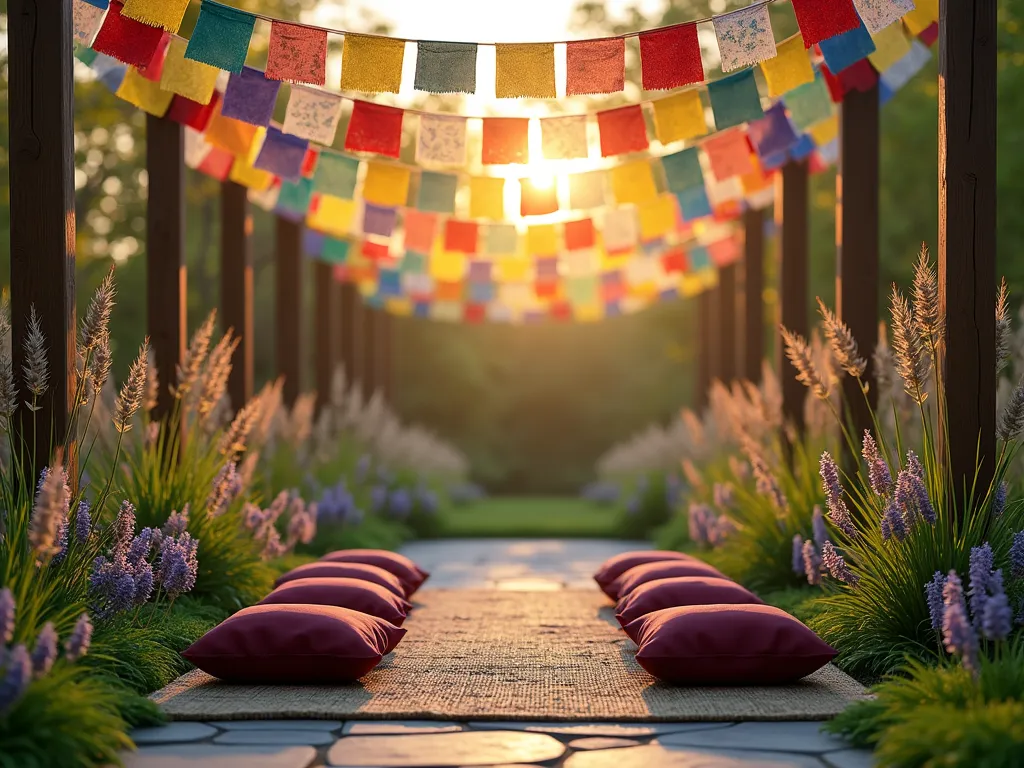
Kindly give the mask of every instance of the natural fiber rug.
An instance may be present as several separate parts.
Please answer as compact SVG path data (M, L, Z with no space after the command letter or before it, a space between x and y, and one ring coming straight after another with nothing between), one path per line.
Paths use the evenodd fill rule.
M199 670L186 675L151 696L173 720L275 719L279 718L606 721L816 720L829 718L865 693L861 685L831 665L795 685L780 687L676 687L658 682L637 665L633 657L636 647L616 625L608 600L597 591L522 592L428 589L416 595L417 606L405 624L409 631L395 651L376 670L356 684L344 686L263 686L222 684Z

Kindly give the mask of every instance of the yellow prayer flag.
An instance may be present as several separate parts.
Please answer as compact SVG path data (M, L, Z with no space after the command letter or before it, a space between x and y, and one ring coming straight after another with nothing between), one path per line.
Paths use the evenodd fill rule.
M573 312L575 320L579 322L595 322L601 320L604 315L603 306L599 303L592 303L583 305L573 305Z
M516 98L521 97L544 98L556 98L554 55L554 45L550 43L537 43L535 44L499 44L495 46L496 62L495 91L498 98Z
M161 118L167 111L173 98L173 93L161 89L160 85L145 78L133 67L128 67L124 78L116 93L117 96L148 113Z
M255 141L258 133L266 130L232 118L224 117L218 107L207 126L205 137L210 144L230 152L240 158L246 158L248 163L252 164L262 144L262 135L259 141Z
M528 256L523 255L501 256L494 261L495 281L504 283L524 281L529 279L532 261Z
M903 17L903 21L910 33L916 36L926 29L939 19L939 0L915 0L915 9Z
M263 191L269 188L273 180L273 176L266 171L254 168L244 157L236 157L229 175L230 180L255 191Z
M307 223L310 228L336 237L343 237L351 233L357 207L354 201L335 197L330 195L321 195L315 211L308 216Z
M217 67L184 58L188 41L175 35L170 39L163 67L160 86L163 90L172 92L201 104L208 104L212 97L220 71Z
M817 146L823 146L828 144L832 141L837 138L839 127L838 116L835 115L810 127L807 131L811 136Z
M642 240L646 241L658 239L674 229L676 222L676 206L674 196L665 193L654 201L639 207L639 215L641 235Z
M405 41L389 38L350 34L345 34L343 46L341 89L375 93L398 93L400 89L405 47Z
M651 167L650 160L639 160L614 167L610 172L614 196L619 205L633 203L638 204L654 200L658 196Z
M171 33L177 33L190 0L125 0L121 13L125 17L153 27L159 27Z
M884 72L910 52L911 48L909 40L904 33L901 25L894 23L871 36L877 49L867 57L878 72Z
M654 121L658 140L663 144L694 138L707 134L707 124L699 90L690 90L665 98L658 99L652 102L654 113Z
M683 297L690 298L694 297L703 292L704 288L699 275L690 273L682 275L680 287L680 292Z
M533 225L528 227L527 234L527 250L529 255L536 256L544 256L555 255L559 252L557 228L552 224L545 225Z
M393 297L385 300L385 309L390 313L397 316L410 316L413 312L413 305L410 299L402 297Z
M497 177L470 177L470 217L500 221L504 219L504 193L505 179Z
M363 188L363 198L373 204L390 207L404 206L407 202L410 177L410 170L401 166L376 162L368 162L366 176Z
M776 57L759 63L768 86L768 96L778 97L799 86L814 81L814 75L808 51L805 49L802 37L798 36L778 45Z
M449 251L441 250L430 257L430 275L440 282L460 282L464 277L467 269L468 261L466 254Z

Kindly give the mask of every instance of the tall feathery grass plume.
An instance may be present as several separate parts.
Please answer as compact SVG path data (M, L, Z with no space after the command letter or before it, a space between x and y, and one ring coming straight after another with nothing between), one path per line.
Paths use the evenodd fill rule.
M818 297L817 302L823 322L825 336L831 348L833 358L840 368L853 377L860 379L865 373L867 366L867 362L860 354L857 342L848 326L843 322Z
M62 464L59 459L49 467L42 478L36 495L29 522L28 538L30 547L37 557L42 560L48 559L59 552L61 548L58 539L58 532L65 522L69 503L69 493Z
M796 379L812 390L814 396L825 401L830 395L828 384L821 376L814 362L810 347L805 339L799 334L794 333L780 325L781 334L784 342L786 355L797 371Z
M923 404L927 397L926 387L932 364L932 357L920 332L920 328L906 299L894 283L892 290L890 304L893 332L893 349L898 373L903 380L906 393L919 405Z
M11 350L11 328L9 295L5 289L0 295L0 427L5 426L17 408L18 402L17 386L14 374Z
M873 369L874 379L880 396L891 392L895 385L896 365L894 354L888 340L888 329L884 321L880 321L878 325L878 338L873 354Z
M1013 390L1002 412L997 429L998 436L1003 440L1008 442L1017 438L1024 429L1024 378L1023 376Z
M33 304L30 308L28 331L23 343L23 349L25 357L23 368L24 384L35 400L41 397L47 390L49 378L49 366L48 362L46 340L42 330L38 315ZM30 409L39 410L34 404L29 404Z
M939 293L937 275L931 262L927 244L922 244L915 267L912 287L914 323L927 350L930 354L940 346L944 332L944 321L939 305Z
M1011 346L1012 326L1009 308L1008 284L1005 277L1002 277L995 310L996 318L996 372L998 376L1007 364L1011 354Z
M79 335L79 343L80 351L86 355L92 351L104 340L109 338L109 324L116 294L116 290L114 282L114 269L112 266L93 294L82 322Z
M174 393L176 398L184 401L194 389L199 379L208 355L216 318L216 310L213 310L192 337L183 359L177 368L177 380Z
M128 377L122 387L115 403L113 419L115 428L121 435L132 429L132 421L142 405L146 382L146 376L149 342L148 337L143 343L137 357L131 366Z
M263 402L263 394L249 400L237 414L223 435L218 445L218 452L230 459L246 451L248 437L259 420Z
M229 329L213 348L209 355L208 361L203 372L197 409L197 413L201 421L205 422L221 400L226 390L228 378L232 368L232 359L240 341Z

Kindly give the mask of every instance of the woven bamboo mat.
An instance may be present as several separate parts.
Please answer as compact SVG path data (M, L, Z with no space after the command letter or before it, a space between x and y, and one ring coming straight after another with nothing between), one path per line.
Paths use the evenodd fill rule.
M394 719L600 721L817 720L831 718L851 702L866 695L863 686L831 665L795 685L777 687L677 687L658 682L635 664L635 646L616 625L608 599L596 591L519 592L427 589L416 595L417 607L405 624L409 632L395 651L359 683L345 686L264 686L224 684L199 671L189 673L151 696L173 720L276 719Z

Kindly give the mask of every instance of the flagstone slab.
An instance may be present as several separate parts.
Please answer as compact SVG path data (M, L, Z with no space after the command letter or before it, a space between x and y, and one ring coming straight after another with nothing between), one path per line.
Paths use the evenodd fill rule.
M631 739L612 737L586 737L570 741L568 745L571 749L584 751L589 750L611 749L636 746L640 746L640 742Z
M130 736L136 745L166 744L202 741L217 734L216 728L197 722L174 722L163 726L148 728L137 729L131 732Z
M342 728L342 721L336 720L306 720L297 719L293 720L248 720L226 721L213 721L208 724L224 730L253 731L276 730L303 730L332 732Z
M226 731L214 739L214 743L218 744L239 745L269 745L292 746L320 746L332 744L337 738L330 732L313 730L289 730L269 729L267 730L238 730Z
M679 732L700 731L725 728L733 725L733 723L721 722L658 723L644 724L602 722L582 723L514 721L475 721L469 723L469 728L477 730L516 730L563 735L602 737L640 737Z
M353 721L346 723L342 731L343 735L380 735L423 734L457 732L465 730L464 726L455 722L431 721L397 721Z
M823 768L824 764L814 757L807 755L750 751L746 752L722 750L694 750L654 744L620 749L599 750L576 752L565 761L562 768Z
M146 748L123 756L125 768L194 768L198 766L205 768L307 768L316 759L316 750L308 746L261 746L239 747L205 744L179 744L181 745Z
M510 763L538 763L556 760L565 753L564 745L552 737L541 734L504 731L469 732L457 733L388 736L351 736L340 739L328 752L327 765L339 768L409 768L471 766L491 766Z
M730 749L746 749L772 751L821 753L834 750L840 750L847 746L847 742L821 731L821 722L747 722L738 724L729 730L728 738L725 744L721 735L710 732L696 732L676 733L658 737L657 742L667 746L704 747L726 747Z
M866 750L852 749L847 749L825 754L822 759L827 764L832 768L873 768L876 764L871 752Z

